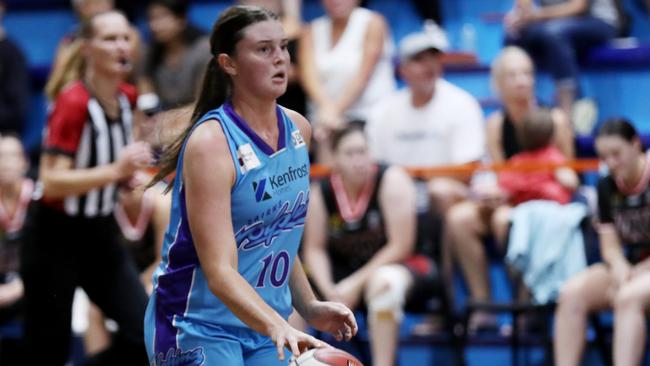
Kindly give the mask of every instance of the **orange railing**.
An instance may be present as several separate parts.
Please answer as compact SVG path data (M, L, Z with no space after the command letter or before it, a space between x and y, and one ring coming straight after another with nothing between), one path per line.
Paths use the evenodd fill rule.
M406 170L414 177L426 179L438 176L468 176L477 170L508 171L528 172L553 170L562 167L569 167L579 173L598 170L599 163L599 159L576 159L563 164L541 163L532 164L528 163L524 165L508 163L490 164L472 163L460 165L445 166L426 168L407 168ZM317 164L311 165L311 176L314 178L321 178L329 174L330 168L326 166Z

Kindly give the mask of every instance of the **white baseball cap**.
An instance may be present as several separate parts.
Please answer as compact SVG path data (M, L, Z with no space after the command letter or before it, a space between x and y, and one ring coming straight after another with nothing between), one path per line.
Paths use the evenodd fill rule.
M399 43L399 60L402 61L409 59L423 51L432 50L439 52L445 52L449 47L449 43L445 32L433 20L426 20L422 31L409 34L402 39Z

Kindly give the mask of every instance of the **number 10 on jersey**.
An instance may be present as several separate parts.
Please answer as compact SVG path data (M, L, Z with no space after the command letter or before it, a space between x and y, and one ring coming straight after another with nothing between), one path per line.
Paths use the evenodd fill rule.
M261 288L266 287L266 285L269 281L273 287L280 287L285 284L288 276L290 259L289 253L283 250L277 253L278 254L272 252L261 260L262 268L256 283L256 287Z

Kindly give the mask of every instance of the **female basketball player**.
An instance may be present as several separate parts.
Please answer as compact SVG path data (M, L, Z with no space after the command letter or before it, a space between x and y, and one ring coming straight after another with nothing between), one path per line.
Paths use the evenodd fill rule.
M193 113L191 125L163 155L161 170L155 179L161 179L176 168L170 224L164 242L161 265L154 274L154 290L147 310L145 340L151 363L157 365L181 362L194 365L286 365L285 346L296 356L309 347L323 347L324 343L291 327L286 320L293 307L316 328L347 339L356 333L357 326L351 311L340 303L316 301L297 256L297 252L304 225L309 193L309 163L307 149L311 133L308 122L297 113L277 106L276 99L286 90L289 61L286 36L275 14L258 7L235 6L227 9L215 23L210 39L212 58L208 65L200 95Z
M611 119L603 125L596 140L596 147L599 155L608 166L610 174L598 182L598 197L600 222L598 229L601 252L604 262L593 265L567 282L561 291L556 311L554 344L556 365L579 365L585 342L587 316L591 312L609 308L614 310L614 365L640 365L646 348L646 315L650 302L650 226L650 158L643 150L638 134L628 121L621 119Z
M71 336L71 307L75 288L80 285L91 299L108 316L118 323L120 332L108 350L96 356L93 362L112 365L119 364L140 365L147 360L142 341L143 328L142 320L146 306L147 296L135 270L124 249L115 240L117 232L112 216L118 183L129 181L134 171L150 164L152 157L147 143L131 143L131 112L135 97L135 88L120 81L131 69L131 48L129 23L121 13L112 11L95 15L82 27L79 54L57 72L73 72L79 79L57 91L48 122L40 168L40 180L42 184L42 198L32 206L25 239L22 267L25 290L25 325L26 349L33 350L29 356L29 364L63 365L67 361ZM81 65L79 69L67 70L74 65Z

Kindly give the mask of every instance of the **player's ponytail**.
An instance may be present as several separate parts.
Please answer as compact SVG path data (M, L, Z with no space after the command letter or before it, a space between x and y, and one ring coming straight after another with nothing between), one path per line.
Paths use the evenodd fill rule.
M191 116L190 125L166 147L159 161L159 171L148 186L154 185L165 178L176 169L183 145L194 125L208 112L220 106L230 98L232 93L232 79L218 66L216 58L221 54L234 55L235 46L243 38L245 28L253 24L271 19L278 20L277 16L264 8L252 6L233 6L224 11L214 25L210 37L211 52L212 56L207 66L198 98ZM167 188L167 192L173 185L173 181Z

